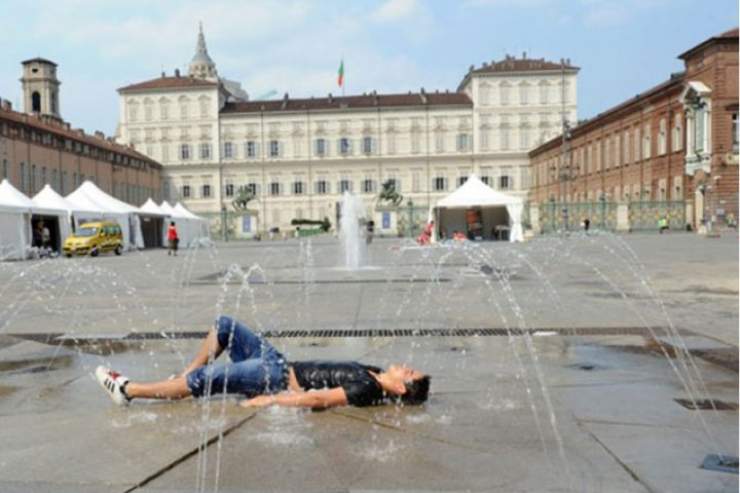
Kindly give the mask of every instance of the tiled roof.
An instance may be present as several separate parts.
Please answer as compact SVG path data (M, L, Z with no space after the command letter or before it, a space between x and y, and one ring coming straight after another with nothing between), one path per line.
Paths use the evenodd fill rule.
M488 64L486 64L476 69L474 69L470 72L477 73L519 72L550 70L560 70L564 67L567 70L579 70L579 67L571 65L569 60L562 64L549 61L542 59L530 59L526 58L518 59L514 57L507 57L506 59Z
M217 86L217 82L192 77L172 76L163 76L158 78L125 86L118 89L119 92L139 90L158 89L190 88L199 87L210 87Z
M238 113L288 111L324 110L336 110L381 107L390 107L454 105L472 106L472 102L466 94L453 92L435 93L376 94L314 98L291 99L239 102L226 103L220 113Z
M93 135L86 134L81 131L67 128L65 123L55 119L45 119L42 117L19 112L0 107L0 120L7 120L27 125L34 128L89 145L127 156L134 159L149 163L153 168L161 168L161 164L129 147L113 142L103 137L97 137Z

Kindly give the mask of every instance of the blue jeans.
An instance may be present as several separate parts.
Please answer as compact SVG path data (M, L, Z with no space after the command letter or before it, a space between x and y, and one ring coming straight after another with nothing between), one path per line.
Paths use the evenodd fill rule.
M288 368L284 356L264 339L250 331L246 326L227 316L220 316L215 325L219 346L227 351L232 362L225 364L209 364L192 371L186 376L188 387L194 397L224 393L244 394L249 397L263 394L276 393L286 389Z

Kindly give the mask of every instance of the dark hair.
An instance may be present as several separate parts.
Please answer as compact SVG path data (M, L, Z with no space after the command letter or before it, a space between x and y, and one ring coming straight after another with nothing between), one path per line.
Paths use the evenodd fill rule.
M420 378L405 382L406 392L400 396L400 401L406 405L419 405L425 402L428 397L430 382L430 375L425 375Z
M171 226L174 226L175 224L174 220L173 222L172 220L170 223Z

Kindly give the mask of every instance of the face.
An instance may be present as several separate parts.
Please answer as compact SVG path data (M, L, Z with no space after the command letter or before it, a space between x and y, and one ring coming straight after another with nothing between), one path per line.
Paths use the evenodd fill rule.
M404 364L399 365L390 365L386 372L395 379L401 382L406 382L415 380L423 377L423 373L417 370L412 369Z

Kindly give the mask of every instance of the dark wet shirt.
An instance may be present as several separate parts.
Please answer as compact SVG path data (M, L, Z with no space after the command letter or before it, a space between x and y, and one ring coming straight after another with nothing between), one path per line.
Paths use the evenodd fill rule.
M294 371L298 383L304 390L332 388L340 387L344 389L349 405L362 407L381 403L383 399L383 391L381 386L369 372L371 371L377 374L382 372L381 368L365 365L352 361L339 362L335 361L303 361L290 363Z

